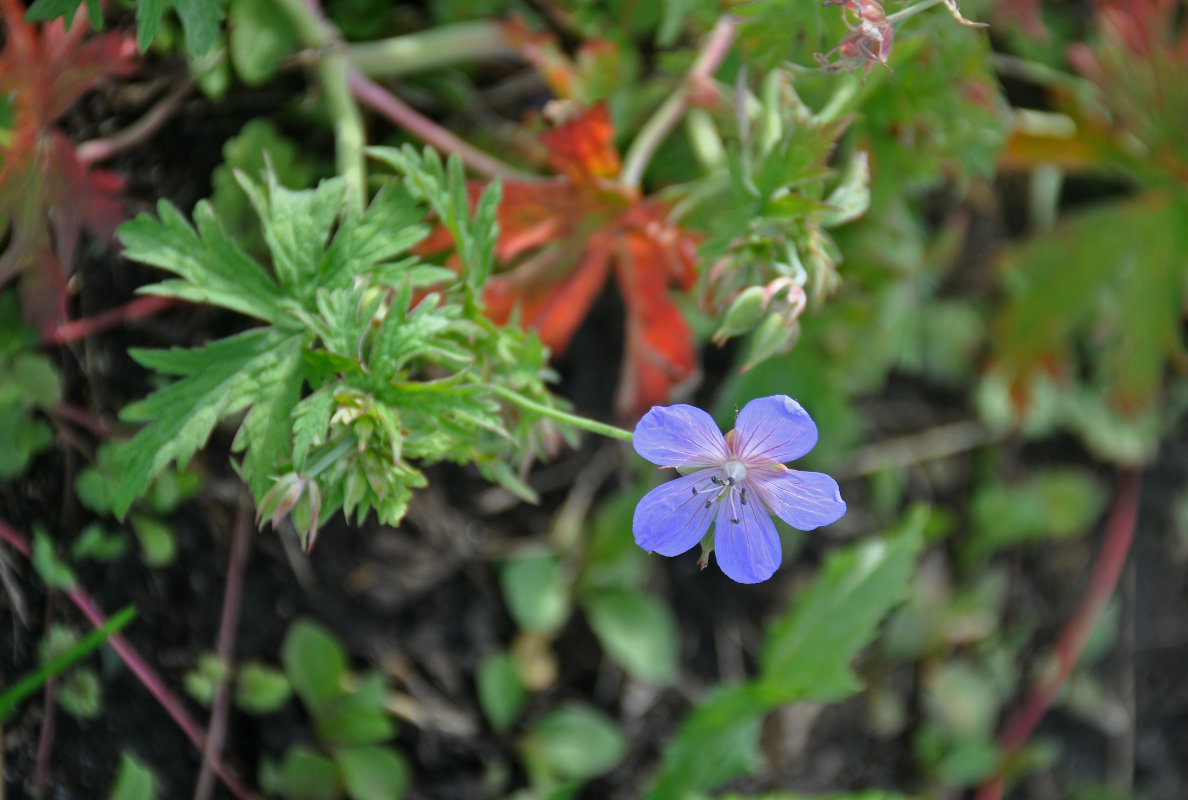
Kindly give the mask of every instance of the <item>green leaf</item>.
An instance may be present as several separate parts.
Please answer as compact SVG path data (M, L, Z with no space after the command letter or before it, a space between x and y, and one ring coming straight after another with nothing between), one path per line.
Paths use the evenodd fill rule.
M176 544L172 529L160 519L145 514L133 514L130 520L141 546L143 560L148 567L163 567L172 563L176 555Z
M760 685L774 703L809 699L834 702L857 690L858 684L848 664L874 636L879 621L905 597L922 543L921 533L927 517L926 511L912 515L904 524L904 531L890 538L872 540L833 554L809 589L798 598L790 612L769 628L761 660Z
M8 364L7 389L16 392L24 399L27 406L48 409L61 398L61 380L57 370L49 359L36 353L19 353Z
M318 285L329 288L347 288L356 276L373 273L382 277L385 285L396 286L398 277L408 277L403 269L396 270L394 275L381 267L408 251L428 234L429 230L422 222L425 210L402 185L384 184L375 196L363 216L349 214L343 219L318 268ZM428 285L424 281L416 285Z
M370 745L389 740L395 735L396 727L386 709L387 688L382 676L377 673L369 673L361 678L351 691L320 705L314 710L315 724L319 739L337 744L352 746Z
M193 56L200 56L209 52L218 41L220 28L219 24L224 17L223 11L217 0L169 0L181 21L185 35L186 51ZM152 7L158 7L163 0L152 0ZM141 0L140 13L145 13L145 2Z
M530 631L551 632L559 629L569 616L569 590L559 558L545 554L535 554L521 557L505 562L500 572L501 584L509 611L519 627Z
M77 579L71 567L59 558L49 537L43 529L35 527L32 548L32 563L35 570L46 585L53 588L69 591L75 588Z
M298 619L290 626L282 646L282 662L291 685L309 709L313 712L343 694L347 668L346 655L338 641L322 626L310 620Z
M127 549L127 540L122 532L108 532L103 525L94 521L86 526L72 545L71 552L72 559L77 560L90 559L101 562L111 562L121 557Z
M492 727L498 732L506 732L518 717L523 707L526 696L526 689L515 661L508 653L500 651L487 656L480 662L476 675L476 680L479 702Z
M62 17L65 29L69 30L74 20L77 10L84 0L36 0L28 9L24 18L26 22L48 22ZM95 30L101 30L103 26L102 10L100 0L85 0L88 20Z
M208 652L201 655L196 666L185 674L183 681L183 685L186 691L192 698L205 707L210 707L213 702L215 693L219 684L227 678L227 670L226 666L216 653Z
M157 793L155 778L151 771L136 758L127 752L122 752L120 766L114 783L108 796L108 800L155 800Z
M320 181L315 190L290 190L281 185L272 171L268 169L264 187L257 184L240 172L235 176L263 224L263 234L272 256L273 268L282 287L288 295L302 300L303 305L311 307L319 266L335 220L343 208L346 186L345 180L337 177Z
M647 800L685 800L700 791L710 789L753 770L759 762L758 739L760 725L764 715L772 706L763 699L751 683L739 686L719 689L699 704L682 723L675 737L669 741L664 751L660 771L644 795Z
M1018 543L1065 538L1084 533L1101 514L1105 503L1105 495L1099 482L1090 473L1073 469L1060 469L1035 473L1026 483L1016 486L994 483L978 487L971 504L972 535L966 539L962 556L971 564L981 561L1001 549Z
M247 414L233 442L232 449L238 451L246 448L241 473L256 498L262 498L272 485L278 466L288 459L293 428L291 415L299 400L304 381L302 371L303 359L302 338L294 336L284 341L275 352L273 362L257 370L251 379L256 385L253 393L256 399Z
M196 229L167 201L158 202L158 219L142 214L120 226L116 233L125 247L124 256L171 272L182 278L142 287L141 292L215 305L268 321L279 326L292 323L284 312L289 306L280 290L264 269L224 233L209 203L203 200L196 206L194 214Z
M141 53L145 52L159 31L163 14L167 5L167 0L137 0L137 40L138 48Z
M64 677L58 687L57 700L63 710L78 719L93 719L99 716L102 710L102 692L98 677L94 670L87 668L76 668Z
M570 704L552 711L535 724L523 744L526 758L534 761L554 776L563 780L589 780L612 769L625 756L627 745L626 739L613 720L601 712L584 705Z
M337 800L340 796L340 779L335 763L328 758L306 747L298 745L291 748L287 751L279 773L276 790L287 800Z
M758 731L764 714L781 705L805 699L836 701L855 691L858 685L848 666L858 651L873 638L879 621L905 596L922 543L921 532L927 517L927 512L911 514L898 534L857 544L832 554L811 586L797 598L790 612L769 627L758 677L742 685L719 691L693 710L665 751L661 769L645 796L650 800L683 800L695 792L707 791L751 770L758 761Z
M584 601L591 627L611 658L621 665L637 680L657 685L666 685L675 679L678 667L679 645L679 633L676 621L669 607L652 596L637 592L621 591L608 591L594 594Z
M151 421L119 451L121 483L115 499L115 513L122 517L136 498L143 494L153 477L174 460L182 468L197 449L204 445L214 426L221 418L237 413L254 402L269 399L278 388L260 382L260 374L272 375L280 362L291 357L296 340L292 334L268 329L256 329L191 350L133 351L132 355L143 365L164 373L183 375L182 379L125 408L121 416L128 421Z
M8 479L18 476L26 469L33 457L51 444L54 439L50 428L40 421L30 420L22 402L0 402L0 479Z
M340 748L335 751L334 757L342 774L343 782L352 800L399 800L408 784L408 768L399 754L390 748L372 746Z
M236 703L239 708L251 714L266 714L276 711L288 701L292 691L289 681L282 671L255 661L245 663L239 667L236 679Z
M0 725L7 721L18 704L39 689L51 678L62 673L102 644L107 638L120 630L132 621L136 616L135 607L129 606L111 616L104 625L92 631L75 643L33 672L25 676L0 693Z
M296 41L296 33L289 18L276 3L265 0L238 0L229 6L229 51L231 62L240 78L249 86L257 86L266 82L274 75L281 63L292 51Z

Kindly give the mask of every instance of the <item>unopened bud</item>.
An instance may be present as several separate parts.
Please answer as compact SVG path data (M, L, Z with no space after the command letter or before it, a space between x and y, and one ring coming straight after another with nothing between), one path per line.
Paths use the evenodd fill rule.
M722 346L731 338L752 329L761 320L766 306L765 287L759 286L751 286L738 293L725 313L721 324L711 338L715 345Z
M765 318L753 334L750 351L741 371L746 372L762 362L789 349L799 337L799 324L795 321L790 321L780 314L771 314Z

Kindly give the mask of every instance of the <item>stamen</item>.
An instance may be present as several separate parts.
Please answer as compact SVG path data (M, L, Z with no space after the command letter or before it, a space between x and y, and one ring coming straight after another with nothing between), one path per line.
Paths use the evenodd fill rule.
M742 487L740 494L740 500L742 505L747 505L747 487Z

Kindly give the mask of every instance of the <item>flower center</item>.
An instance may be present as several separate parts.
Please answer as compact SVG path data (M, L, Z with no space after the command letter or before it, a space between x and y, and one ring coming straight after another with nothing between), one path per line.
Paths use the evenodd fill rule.
M747 475L747 468L741 461L732 458L724 463L721 469L723 475L730 485L743 481Z
M729 505L731 522L736 524L740 522L741 506L746 506L748 502L747 488L744 482L747 475L747 466L737 459L730 459L720 467L721 477L716 474L710 476L710 485L699 488L695 485L692 489L693 496L711 493L717 495L705 500L705 507L709 508L716 502L725 500Z

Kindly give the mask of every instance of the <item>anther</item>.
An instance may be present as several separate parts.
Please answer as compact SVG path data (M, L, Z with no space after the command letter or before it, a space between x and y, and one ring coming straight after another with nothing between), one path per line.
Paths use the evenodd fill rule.
M740 492L740 500L742 505L747 505L747 491L746 487L743 487Z

